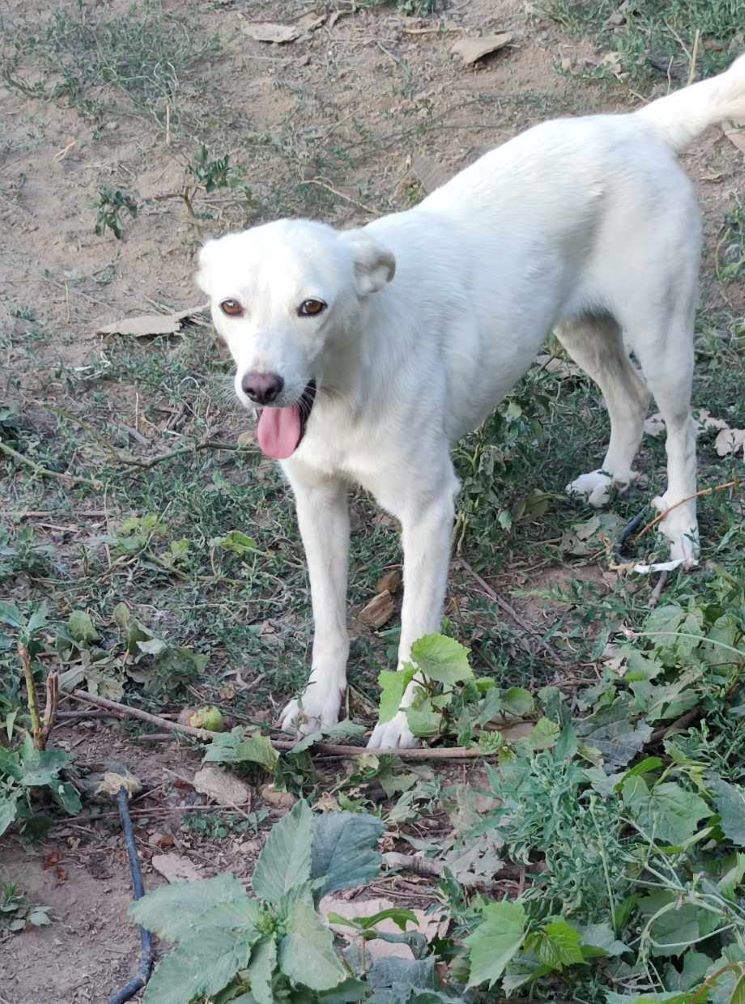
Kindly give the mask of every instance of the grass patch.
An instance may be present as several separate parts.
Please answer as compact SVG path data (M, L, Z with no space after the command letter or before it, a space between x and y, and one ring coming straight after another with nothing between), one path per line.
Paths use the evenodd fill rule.
M695 68L697 78L709 76L722 71L741 50L745 28L745 18L740 0L674 0L662 8L656 0L636 0L620 6L613 0L542 0L541 10L573 35L589 35L598 46L618 53L622 68L633 81L643 81L662 76L679 85L687 81L697 36Z
M68 7L55 10L45 24L33 28L25 24L9 31L2 61L2 75L7 84L32 95L54 99L66 97L86 116L98 118L106 112L112 92L125 99L125 106L139 113L145 112L162 122L167 114L172 125L177 123L181 95L197 68L220 51L217 35L200 30L184 15L165 11L158 0L135 3L123 14L113 14L98 5L79 0ZM45 72L42 80L27 76L23 68L29 59Z

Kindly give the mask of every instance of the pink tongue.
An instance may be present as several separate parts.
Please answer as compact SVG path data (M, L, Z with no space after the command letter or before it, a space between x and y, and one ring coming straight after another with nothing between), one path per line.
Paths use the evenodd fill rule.
M266 407L262 410L257 427L257 440L262 451L266 456L276 459L285 459L291 456L299 444L301 436L301 427L300 408L298 404L282 408L274 408Z

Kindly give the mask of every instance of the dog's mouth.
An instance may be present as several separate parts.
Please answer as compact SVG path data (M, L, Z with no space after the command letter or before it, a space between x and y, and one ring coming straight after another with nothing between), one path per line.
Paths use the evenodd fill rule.
M257 438L260 449L268 457L280 460L289 458L296 450L303 439L316 396L316 382L312 379L307 385L298 401L292 405L278 408L267 406L262 409L257 428Z

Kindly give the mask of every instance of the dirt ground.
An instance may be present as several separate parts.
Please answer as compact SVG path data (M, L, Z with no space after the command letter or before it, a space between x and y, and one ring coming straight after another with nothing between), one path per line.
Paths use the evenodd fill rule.
M366 9L329 5L323 25L287 46L269 45L250 39L243 29L252 20L289 22L315 8L299 2L197 4L191 0L165 6L190 17L194 39L220 34L220 55L203 61L181 81L172 126L122 101L91 122L72 101L49 101L6 85L0 87L0 316L11 331L23 307L43 318L45 335L34 344L32 357L11 340L3 353L0 398L49 401L61 389L61 374L106 366L107 349L96 329L126 315L196 306L201 299L192 282L194 251L203 237L279 215L302 213L345 224L408 205L422 194L415 159L426 156L451 173L490 147L548 116L630 108L636 100L628 87L586 82L579 71L595 66L600 57L589 45L569 38L515 0L475 0L445 4L438 16L423 20L401 16L389 7ZM104 1001L134 973L138 951L137 931L126 919L130 888L126 857L114 808L90 803L81 817L54 827L44 844L28 846L6 837L0 850L0 881L17 883L33 901L48 904L55 922L0 942L0 1003L5 1004L78 1004ZM186 856L204 878L229 869L246 878L261 839L257 832L217 839L186 829L182 819L198 798L187 782L199 765L199 755L183 744L143 744L124 727L94 720L56 730L55 743L71 749L82 769L113 757L129 765L146 787L136 806L137 833L149 887L162 881L148 861L165 849ZM711 131L684 160L703 202L709 265L723 214L733 203L743 155L720 133ZM190 216L179 194L188 182L186 166L199 141L222 144L245 169L251 202L223 192L200 196L200 215ZM134 191L143 205L122 241L94 233L96 196L102 185ZM510 47L468 68L449 51L460 35L511 31ZM8 25L32 25L49 15L48 4L6 0ZM132 386L113 386L106 406L132 425L137 404ZM50 88L56 71L33 60L34 81ZM255 792L255 807L270 811L260 825L262 833L279 813ZM705 280L702 295L716 308L719 290ZM124 11L130 5L116 1L110 9Z

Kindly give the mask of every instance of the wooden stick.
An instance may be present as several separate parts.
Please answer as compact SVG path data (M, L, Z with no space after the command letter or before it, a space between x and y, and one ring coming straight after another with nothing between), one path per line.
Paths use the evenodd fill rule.
M99 481L93 480L62 472L52 471L36 463L6 444L0 441L0 451L20 463L28 467L40 476L55 479L65 483L86 485L98 491L102 490L103 484Z
M373 754L377 756L390 755L412 760L455 760L480 759L497 754L486 754L478 749L461 747L413 748L388 748L372 750L362 747L319 742L313 745L312 750L325 756L348 757L356 757ZM129 706L76 689L71 692L71 696L107 710L115 717L122 719L130 718L139 720L158 727L162 733L166 731L186 735L202 741L208 741L223 733L197 728L169 720ZM273 747L280 751L290 751L298 744L294 740L270 740Z
M700 490L693 494L686 497L675 503L648 522L635 536L637 540L652 529L674 509L683 504L696 498L707 496L715 492L739 487L742 479L736 478L734 480L714 486Z

